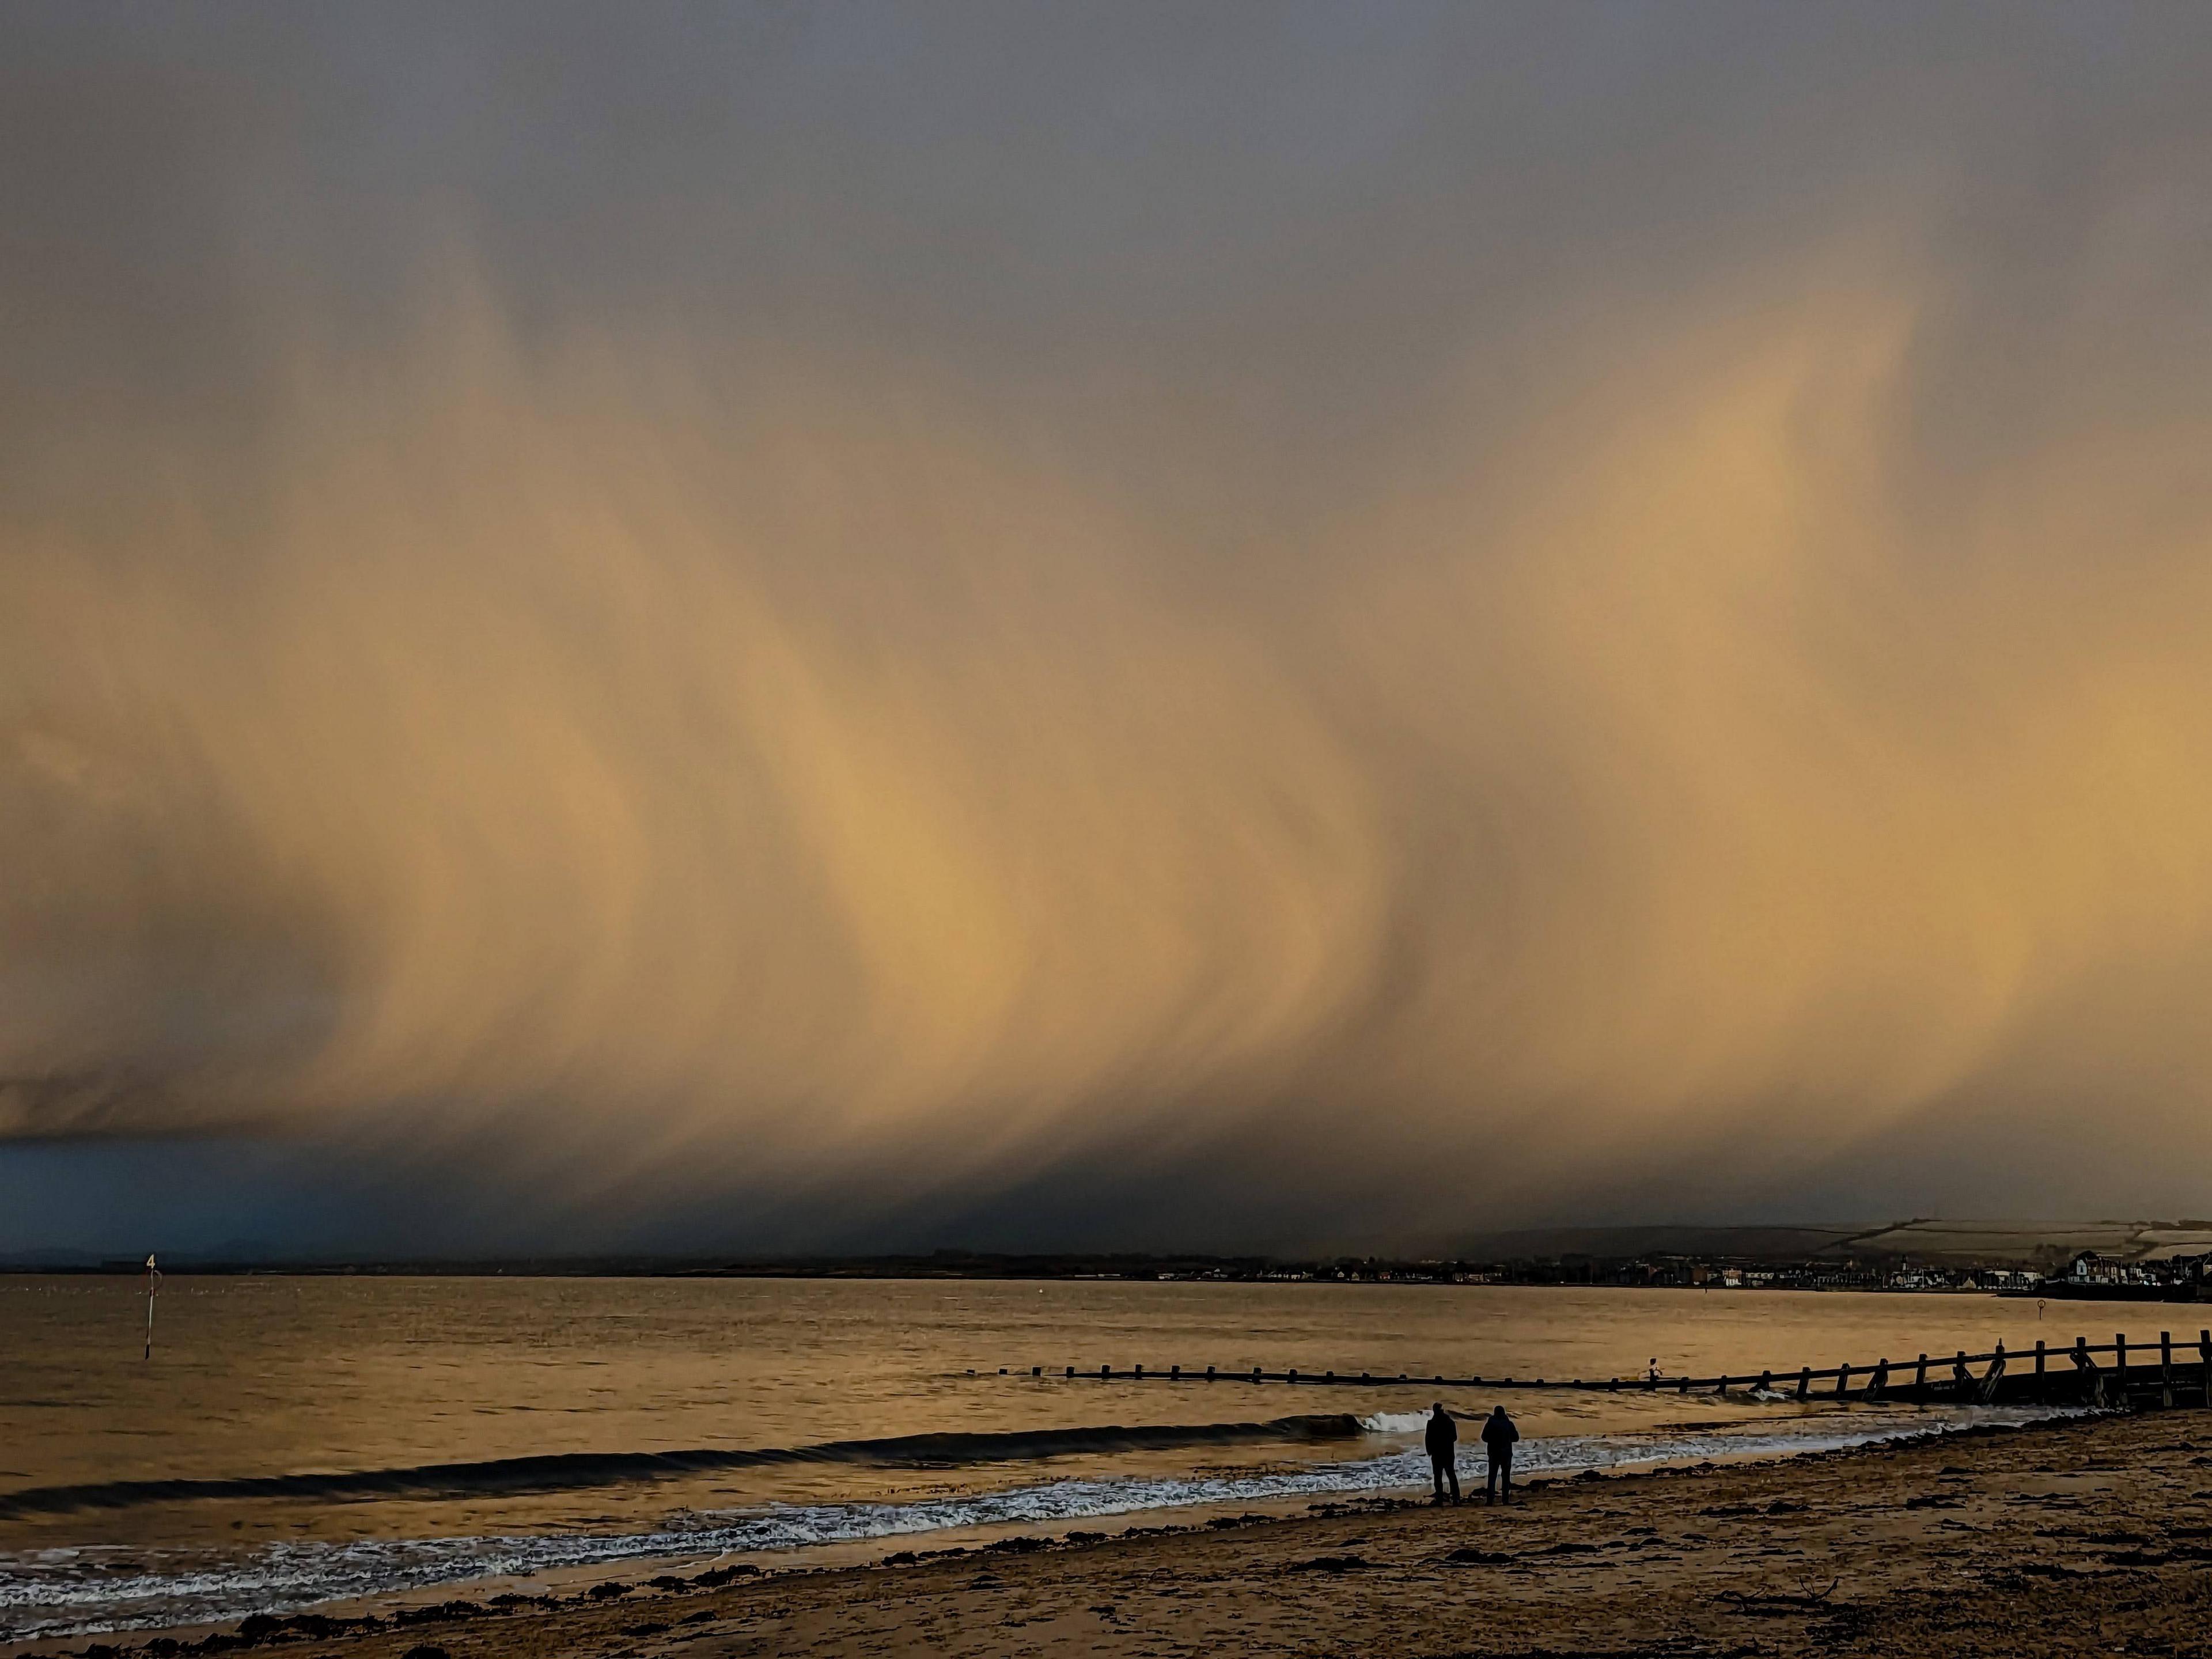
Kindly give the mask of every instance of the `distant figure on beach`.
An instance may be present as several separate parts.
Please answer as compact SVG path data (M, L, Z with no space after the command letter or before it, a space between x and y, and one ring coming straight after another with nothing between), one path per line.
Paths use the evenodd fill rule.
M1519 1437L1516 1427L1501 1404L1486 1422L1480 1433L1488 1455L1486 1495L1486 1502L1497 1497L1502 1482L1504 1500L1510 1504L1513 1447Z
M1434 1403L1431 1416L1425 1426L1425 1444L1431 1463L1435 1501L1443 1501L1449 1481L1450 1501L1456 1504L1462 1497L1456 1474L1456 1425L1441 1401Z

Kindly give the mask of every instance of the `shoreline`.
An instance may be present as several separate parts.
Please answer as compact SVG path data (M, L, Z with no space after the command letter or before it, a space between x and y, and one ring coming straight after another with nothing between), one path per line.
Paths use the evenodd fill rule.
M1073 1472L1054 1458L1026 1482L933 1498L775 1506L694 1531L656 1528L638 1534L507 1535L495 1528L477 1534L295 1542L334 1553L337 1576L321 1596L300 1594L314 1582L297 1559L284 1564L289 1588L259 1581L254 1558L172 1570L185 1604L135 1620L124 1616L134 1597L118 1581L113 1624L92 1616L52 1631L15 1636L15 1646L85 1641L127 1645L144 1636L223 1633L241 1619L282 1620L306 1613L314 1624L434 1603L553 1593L610 1578L658 1577L705 1566L775 1574L982 1545L1014 1534L1092 1538L1206 1522L1224 1513L1293 1515L1317 1507L1398 1498L1426 1492L1426 1461L1379 1423L1368 1423L1372 1449L1341 1458L1144 1476ZM1518 1473L1531 1484L1602 1473L1797 1459L1904 1439L1954 1437L1976 1426L2040 1420L2015 1407L1894 1407L1888 1415L1788 1411L1780 1420L1692 1421L1644 1429L1548 1435L1524 1442ZM372 1587L353 1550L410 1552L421 1558L390 1582ZM1462 1477L1475 1479L1480 1452L1462 1450ZM191 1507L218 1528L226 1510ZM361 1485L344 1477L315 1476L307 1484ZM1120 1428L1085 1432L1117 1441L1133 1433ZM429 1565L429 1552L450 1555L447 1570ZM1209 1445L1219 1437L1218 1424L1198 1437Z
M1605 1624L1615 1651L1670 1651L1652 1632L1703 1646L1757 1634L1762 1652L1972 1650L1967 1626L1929 1623L1934 1592L2006 1626L2059 1585L2144 1634L2184 1626L2193 1645L2212 1619L2212 1413L2178 1410L1956 1431L1792 1456L1534 1480L1511 1509L1374 1496L1311 1504L1296 1514L1248 1504L1180 1511L1168 1525L1036 1530L976 1543L876 1540L858 1565L818 1560L687 1576L633 1561L569 1576L555 1600L471 1601L452 1584L415 1598L415 1611L339 1628L335 1613L231 1626L0 1644L0 1659L313 1648L319 1659L397 1659L424 1645L457 1659L789 1652L842 1655L914 1644L964 1653L1138 1650L1161 1638L1295 1652L1373 1640L1382 1619L1404 1651L1465 1652L1485 1634L1451 1623L1470 1600L1513 1610L1514 1653L1561 1642L1581 1652ZM1913 1630L1920 1645L1881 1644Z

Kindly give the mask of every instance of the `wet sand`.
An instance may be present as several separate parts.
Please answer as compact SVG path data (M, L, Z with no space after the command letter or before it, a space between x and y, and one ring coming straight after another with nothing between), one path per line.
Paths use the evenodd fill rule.
M1316 1513L998 1545L884 1565L772 1573L712 1586L678 1581L471 1612L459 1609L335 1632L288 1627L249 1644L223 1634L200 1651L288 1651L328 1659L398 1659L427 1645L454 1659L716 1659L767 1655L857 1656L921 1651L984 1659L1034 1654L1896 1655L2212 1654L2212 1413L2186 1410L1970 1433L1784 1461L1544 1482L1510 1508L1385 1501ZM87 1651L82 1638L33 1644L43 1653ZM115 1650L145 1651L143 1634L112 1639Z

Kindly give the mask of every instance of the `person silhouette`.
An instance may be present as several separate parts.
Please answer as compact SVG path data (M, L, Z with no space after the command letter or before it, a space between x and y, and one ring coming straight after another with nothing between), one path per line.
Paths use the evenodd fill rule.
M1501 1404L1486 1421L1480 1434L1487 1452L1486 1499L1490 1502L1498 1496L1502 1484L1504 1501L1510 1504L1513 1447L1519 1437L1516 1427Z
M1425 1444L1432 1467L1433 1501L1443 1502L1448 1481L1451 1503L1459 1504L1462 1496L1456 1474L1456 1425L1441 1401L1434 1403L1431 1415L1425 1426Z

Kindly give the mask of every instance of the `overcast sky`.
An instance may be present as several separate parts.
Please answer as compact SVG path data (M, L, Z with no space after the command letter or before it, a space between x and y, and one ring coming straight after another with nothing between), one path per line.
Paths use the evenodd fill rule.
M1519 1223L2212 1212L2212 12L2177 6L53 5L0 21L0 1249L793 1249L942 1244L1419 1248Z

